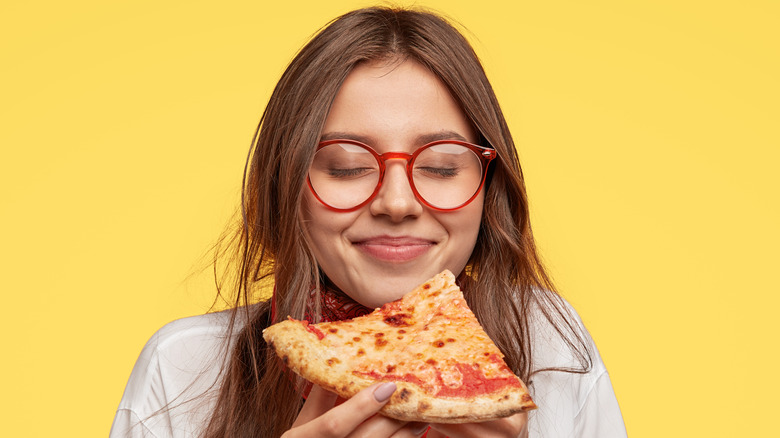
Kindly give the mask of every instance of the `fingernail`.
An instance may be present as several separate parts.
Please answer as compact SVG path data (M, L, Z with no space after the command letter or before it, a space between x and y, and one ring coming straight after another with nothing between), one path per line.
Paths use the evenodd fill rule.
M378 402L383 402L389 399L390 397L396 389L396 384L392 382L384 383L376 388L373 393L375 398Z

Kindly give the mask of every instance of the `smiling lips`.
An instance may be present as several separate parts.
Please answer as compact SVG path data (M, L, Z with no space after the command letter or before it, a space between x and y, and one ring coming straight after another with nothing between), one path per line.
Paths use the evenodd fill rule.
M426 239L417 238L406 236L399 237L383 236L374 237L352 242L361 251L374 258L387 262L401 263L413 260L425 253L436 243Z

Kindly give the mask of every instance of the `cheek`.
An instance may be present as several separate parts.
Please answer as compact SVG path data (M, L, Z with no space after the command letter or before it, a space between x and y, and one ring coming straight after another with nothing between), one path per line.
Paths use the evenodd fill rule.
M482 209L483 205L482 198L480 197L464 208L452 216L442 216L440 222L447 229L453 245L452 252L450 258L465 266L473 251L479 233L482 217Z
M334 225L333 221L328 221L328 211L311 195L307 193L304 197L302 209L303 227L307 235L308 240L315 245L323 239L323 235L328 233L328 227Z
M351 224L353 219L351 214L335 213L326 208L310 194L306 194L304 198L302 209L303 227L304 231L317 260L327 259L326 254L332 254L338 251L340 247L339 243L342 234Z

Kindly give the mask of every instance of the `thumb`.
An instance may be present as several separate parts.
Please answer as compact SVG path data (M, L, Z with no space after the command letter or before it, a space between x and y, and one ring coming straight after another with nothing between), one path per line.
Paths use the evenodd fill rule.
M326 390L317 385L313 385L305 402L296 420L293 425L293 427L299 426L308 422L318 417L334 407L337 399L337 395Z

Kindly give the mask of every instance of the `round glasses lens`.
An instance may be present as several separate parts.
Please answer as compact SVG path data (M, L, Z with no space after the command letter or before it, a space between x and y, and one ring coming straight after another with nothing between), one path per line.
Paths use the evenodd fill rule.
M378 162L372 153L363 147L348 143L335 143L320 148L315 155L309 173L309 177L312 188L323 203L338 209L347 209L355 207L368 199L373 193L379 182L380 171Z
M415 159L412 172L414 185L421 197L432 206L444 209L456 208L468 202L481 186L483 173L481 161L475 152L465 146L457 144L444 143L431 146L423 150Z

